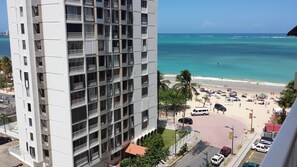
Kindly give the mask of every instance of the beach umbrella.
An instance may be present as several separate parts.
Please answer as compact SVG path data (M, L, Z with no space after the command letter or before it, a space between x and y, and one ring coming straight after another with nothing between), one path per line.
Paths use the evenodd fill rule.
M257 98L264 99L268 96L266 94L262 93L261 93L257 95L259 97Z

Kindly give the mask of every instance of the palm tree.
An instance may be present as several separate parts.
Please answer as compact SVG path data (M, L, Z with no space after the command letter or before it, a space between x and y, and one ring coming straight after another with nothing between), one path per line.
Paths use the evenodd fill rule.
M158 89L165 90L163 89L167 89L170 87L168 86L171 82L168 80L164 80L163 75L158 69L157 73L158 77L158 81L157 85Z
M178 90L178 92L182 93L185 98L185 102L184 105L186 106L187 99L188 100L192 100L193 95L192 90L193 86L197 85L192 83L191 82L191 74L188 69L181 71L181 73L180 74L176 76L176 80L178 83L173 86L174 88ZM183 117L185 117L185 112L183 112ZM184 124L183 122L183 126L184 128Z
M157 110L158 114L157 112L158 115L157 117L159 120L159 113L160 115L159 111L160 101L159 97L160 99L159 93L160 95L160 90L164 90L169 88L170 81L168 80L164 80L163 75L158 69L157 74L157 95L158 103Z
M0 116L1 121L3 122L4 127L4 131L6 134L6 122L10 119L3 113L1 113Z

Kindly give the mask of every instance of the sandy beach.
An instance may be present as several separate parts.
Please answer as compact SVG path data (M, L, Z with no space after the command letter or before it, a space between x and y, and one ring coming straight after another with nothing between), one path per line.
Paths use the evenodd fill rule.
M255 132L262 132L265 124L269 121L271 116L273 113L273 109L278 107L274 99L279 96L279 94L283 89L285 85L284 84L264 83L258 83L252 82L231 80L217 79L193 78L191 83L198 83L200 86L200 88L205 88L212 91L219 90L228 93L227 89L231 87L232 91L237 91L237 96L241 101L231 101L227 96L223 96L220 94L213 94L209 97L209 101L204 105L214 114L223 114L220 110L219 112L213 110L214 104L218 103L223 105L226 107L227 111L224 113L225 116L232 117L242 121L249 128L246 130L250 130L251 123L251 119L248 117L253 109L253 127L255 130ZM186 103L189 107L186 111L186 116L189 116L191 111L196 107L202 107L204 101L202 97L208 93L197 91L201 94L197 96L197 98L193 95L193 100ZM268 97L264 100L264 104L258 104L256 99L256 95L261 93L265 93ZM174 75L164 75L164 80L168 80L171 82L170 86L176 83ZM247 97L245 99L241 96L246 93ZM248 102L248 98L254 100L253 102ZM247 110L248 107L250 110Z

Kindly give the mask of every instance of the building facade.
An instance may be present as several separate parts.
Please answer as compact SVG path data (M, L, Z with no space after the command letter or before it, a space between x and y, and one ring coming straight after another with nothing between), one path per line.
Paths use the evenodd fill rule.
M12 61L19 135L19 154L18 158L31 166L75 167L86 166L104 166L117 164L124 155L125 148L131 143L139 144L143 137L156 133L157 123L157 0L7 0Z

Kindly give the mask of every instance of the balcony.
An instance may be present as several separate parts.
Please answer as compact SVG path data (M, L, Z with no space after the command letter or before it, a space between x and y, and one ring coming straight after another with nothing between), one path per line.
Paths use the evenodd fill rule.
M81 136L85 136L86 134L86 128L73 132L73 138L77 138Z
M94 16L92 15L85 15L85 21L94 21Z
M71 105L72 107L76 107L84 104L85 102L85 98L84 97L82 98L71 100Z
M297 165L297 158L296 160L297 152L297 137L296 139L297 133L297 100L295 100L295 102L292 107L283 124L273 143L261 164L261 167L296 167Z
M88 66L87 64L87 69L90 71L96 70L96 65L94 64L89 64Z
M98 158L99 158L99 152L96 152L91 154L91 159L94 160Z
M94 1L92 0L84 0L84 4L87 5L93 6L94 5Z
M91 140L90 140L89 144L90 142L90 146L92 146L98 144L98 138L96 138Z
M97 85L97 81L95 80L90 80L89 82L88 80L88 85L89 87L96 86Z
M66 14L67 21L81 21L81 15L75 14Z
M70 56L81 56L83 53L83 49L70 49L72 50L68 50L69 57Z
M90 110L88 113L89 117L97 116L98 114L97 109L93 110Z
M119 47L113 47L113 52L119 52Z
M74 148L74 152L78 152L83 149L87 147L87 143L85 143L83 144L78 146Z
M71 39L74 38L75 39L79 38L80 40L82 37L82 32L67 32L67 37Z
M72 74L83 73L84 71L84 66L83 65L81 66L77 66L69 67L69 71L72 76Z
M95 36L94 32L85 32L85 37L88 38L95 38Z
M83 82L78 82L76 83L72 83L73 90L83 89L84 87L84 86Z
M127 9L131 11L133 10L133 5L131 4L127 4Z
M66 0L66 3L69 3L80 4L80 1L82 0Z
M103 7L103 3L102 0L97 0L96 3L96 7Z
M84 157L80 159L75 162L75 163L77 167L81 167L87 164L88 162L88 157Z
M98 129L98 124L96 122L96 124L89 126L89 131L96 130Z

